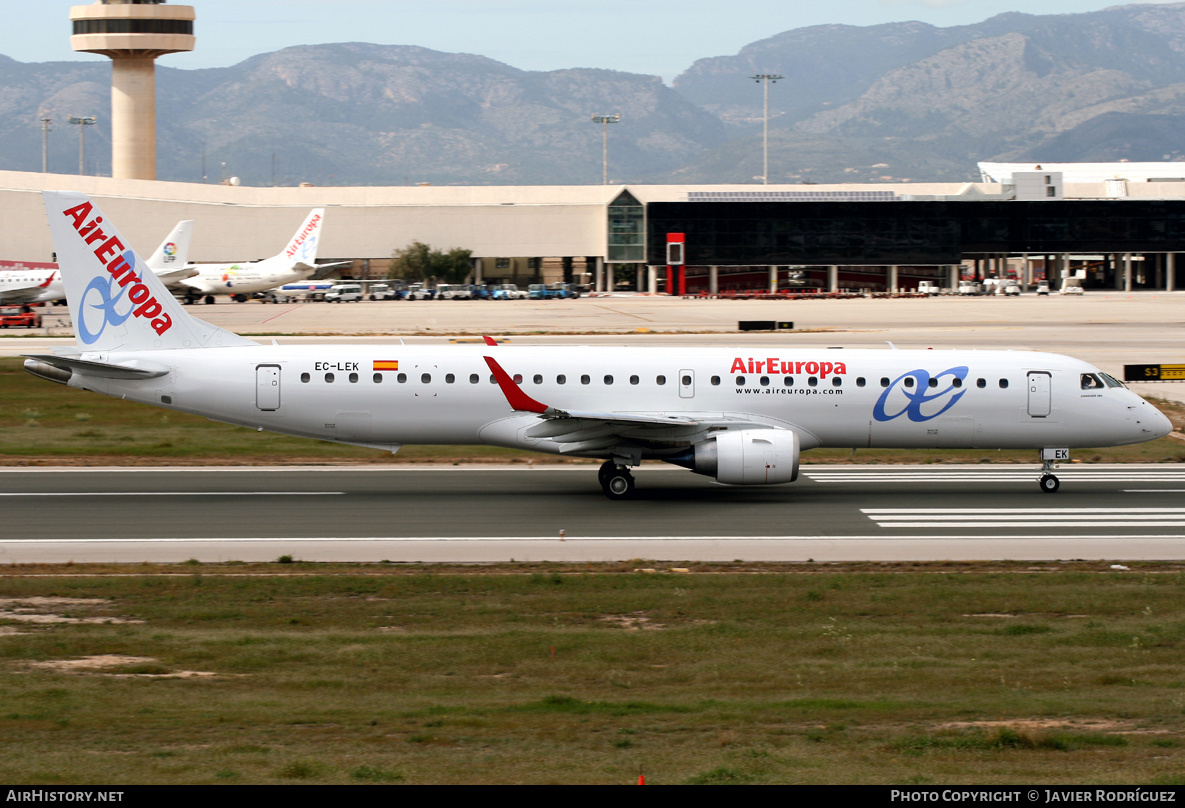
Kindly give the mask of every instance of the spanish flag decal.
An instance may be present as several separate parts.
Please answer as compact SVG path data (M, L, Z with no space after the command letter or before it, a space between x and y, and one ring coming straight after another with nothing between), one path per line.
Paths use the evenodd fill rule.
M396 360L375 360L373 363L373 371L397 371L399 368L399 362Z

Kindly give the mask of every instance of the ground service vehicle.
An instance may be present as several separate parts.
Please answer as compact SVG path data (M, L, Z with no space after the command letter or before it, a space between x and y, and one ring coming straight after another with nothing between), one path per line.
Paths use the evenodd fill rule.
M337 303L350 302L360 302L363 298L363 294L361 285L355 284L337 284L324 293L324 300L327 302Z
M42 326L42 319L40 314L23 308L6 308L0 310L0 328L17 327L21 328L38 327Z

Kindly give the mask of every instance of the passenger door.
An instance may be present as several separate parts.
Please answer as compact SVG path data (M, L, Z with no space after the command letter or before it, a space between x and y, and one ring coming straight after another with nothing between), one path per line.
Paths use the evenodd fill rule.
M274 411L280 408L280 365L258 365L256 369L256 404L258 409L262 411Z
M1042 418L1049 416L1051 412L1051 373L1042 371L1028 372L1028 413L1031 417Z

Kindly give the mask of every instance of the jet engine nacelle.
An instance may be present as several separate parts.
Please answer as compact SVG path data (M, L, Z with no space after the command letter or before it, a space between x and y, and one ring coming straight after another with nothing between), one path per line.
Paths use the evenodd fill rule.
M713 439L694 445L694 472L715 477L719 483L736 485L763 485L793 482L798 476L800 448L797 433L781 429L748 429L721 433Z

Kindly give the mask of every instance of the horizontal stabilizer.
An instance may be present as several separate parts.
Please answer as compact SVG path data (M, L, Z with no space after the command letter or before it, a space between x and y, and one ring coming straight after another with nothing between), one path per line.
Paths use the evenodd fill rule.
M136 379L150 379L165 375L170 371L167 366L139 359L132 360L125 364L116 364L56 355L28 354L23 357L50 365L61 370L70 370L96 377L127 380Z

